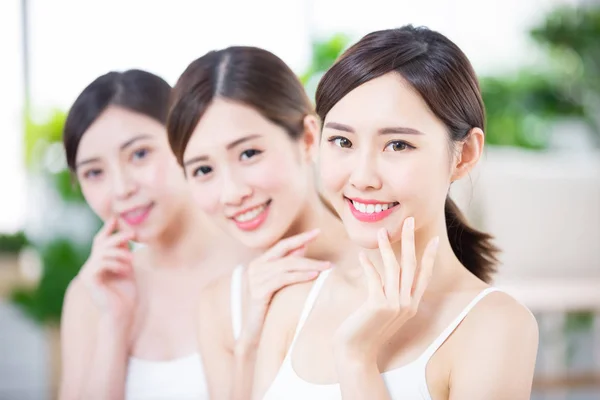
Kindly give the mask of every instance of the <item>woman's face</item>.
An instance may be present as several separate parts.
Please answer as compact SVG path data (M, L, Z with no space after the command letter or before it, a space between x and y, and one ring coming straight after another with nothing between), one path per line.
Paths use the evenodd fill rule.
M226 230L251 248L267 248L282 238L297 219L306 201L308 192L315 189L311 184L310 152L308 148L306 134L298 140L292 139L286 130L270 121L252 107L236 102L217 98L207 109L194 131L184 153L184 168L196 204Z
M400 240L401 227L405 218L411 216L415 218L417 228L443 217L444 205L451 181L456 171L453 167L456 157L445 126L431 111L419 94L398 73L389 73L364 84L351 91L332 108L325 118L320 145L320 172L324 191L341 218L352 240L364 248L377 248L377 231L386 227L392 242Z
M114 216L118 217L120 229L126 229L135 231L137 241L143 242L152 240L165 231L177 216L185 197L189 195L182 171L169 147L165 127L150 117L118 107L111 106L105 110L83 135L78 148L76 158L76 173L85 199L96 214L104 220Z

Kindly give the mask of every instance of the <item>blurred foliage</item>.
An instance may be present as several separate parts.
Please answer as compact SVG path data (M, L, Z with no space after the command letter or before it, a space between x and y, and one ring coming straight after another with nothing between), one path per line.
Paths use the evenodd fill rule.
M70 281L74 278L85 261L89 253L89 249L78 249L68 238L61 238L52 241L46 245L36 248L40 255L43 267L43 273L39 283L34 289L16 288L11 294L11 300L36 322L41 323L55 323L60 321L64 296Z
M338 32L328 39L324 40L318 39L313 41L312 46L312 57L310 65L304 73L300 77L301 82L306 86L311 78L328 70L338 57L346 48L350 42L349 36Z
M38 122L34 120L29 116L25 116L25 133L24 148L25 152L24 156L27 168L35 168L40 166L40 161L44 159L44 154L48 146L53 143L61 143L63 129L66 118L66 113L59 110L53 110L47 119L42 122Z
M38 255L42 266L41 279L35 287L14 288L11 297L12 301L37 323L55 323L60 321L64 296L69 283L74 278L89 255L91 239L84 245L72 238L56 235L48 241L41 241L24 237ZM84 199L70 172L66 167L62 147L62 135L66 114L59 110L54 110L48 117L46 122L37 122L27 117L25 124L25 160L30 177L40 178L49 184L50 188L57 193L63 203L74 205L84 204Z
M18 254L22 248L26 246L28 242L24 232L19 232L12 234L0 234L0 254L4 253L7 254Z
M325 72L334 64L337 59L350 43L350 37L341 33L336 33L328 39L315 39L312 43L312 56L311 61L306 71L298 77L304 86L310 99L314 104L316 90L318 83Z
M600 5L588 5L576 7L561 6L551 13L536 27L531 30L530 35L535 41L547 50L549 61L548 70L540 71L522 71L514 76L481 78L482 91L487 113L487 123L486 132L488 143L539 149L545 148L548 143L551 124L558 119L566 117L577 117L587 122L596 134L596 140L600 138Z

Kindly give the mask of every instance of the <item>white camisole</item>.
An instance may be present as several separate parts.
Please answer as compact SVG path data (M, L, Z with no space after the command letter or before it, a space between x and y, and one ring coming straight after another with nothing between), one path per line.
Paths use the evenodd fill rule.
M330 269L321 273L315 282L308 295L289 350L277 375L265 394L262 400L303 400L307 399L316 400L342 400L339 384L316 384L305 381L296 374L291 362L291 358L297 338L304 324L314 305L322 286L330 271ZM433 355L454 331L474 306L488 294L498 290L494 288L487 288L478 294L451 323L427 348L416 360L404 366L381 373L392 399L431 400L426 381L426 366Z
M209 395L204 370L200 354L196 352L190 355L166 361L152 361L130 357L128 365L125 392L125 400L209 400Z
M208 400L209 396L203 364L199 353L195 352L187 356L165 361L154 361L141 359L134 357L129 357L125 387L125 400ZM137 251L146 246L144 244L132 242L133 251Z

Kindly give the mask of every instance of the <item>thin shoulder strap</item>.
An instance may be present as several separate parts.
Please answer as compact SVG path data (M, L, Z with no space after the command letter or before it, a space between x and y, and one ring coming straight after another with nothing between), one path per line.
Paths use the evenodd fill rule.
M456 329L468 314L484 297L493 292L500 291L498 288L488 287L480 292L461 312L451 323L435 340L426 350L422 355L422 359L428 361L433 355L449 337Z
M297 325L291 345L288 354L291 354L299 334L309 315L313 308L320 291L331 270L331 268L320 273L312 287L307 297L299 320Z
M239 265L232 271L231 282L230 304L233 334L234 339L238 339L241 333L243 316L242 313L242 282L244 265Z

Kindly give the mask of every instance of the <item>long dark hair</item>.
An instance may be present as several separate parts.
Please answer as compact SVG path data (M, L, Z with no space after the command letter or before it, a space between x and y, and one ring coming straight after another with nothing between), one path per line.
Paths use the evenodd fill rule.
M316 92L316 111L322 121L334 105L351 91L366 82L391 72L399 73L421 96L434 114L446 125L451 144L465 140L473 128L484 128L485 112L477 77L471 64L463 52L451 41L443 35L430 29L408 25L400 28L379 31L368 34L344 53L321 79ZM454 202L448 196L445 206L446 225L451 246L457 257L467 269L484 281L489 282L496 269L498 248L493 245L491 235L477 230L470 226Z
M235 46L221 50L212 51L193 61L185 70L174 87L167 127L171 149L181 165L184 152L195 128L212 101L217 98L232 100L252 107L264 117L284 129L294 139L300 139L304 131L304 119L307 115L314 114L314 110L304 88L295 74L280 58L268 51L257 47Z
M140 70L129 70L124 72L110 72L99 77L89 84L77 98L69 111L66 121L63 134L63 143L69 168L74 172L76 167L76 157L79 144L84 134L89 128L109 106L116 106L145 115L154 119L162 124L166 124L171 86L161 78L151 73Z

